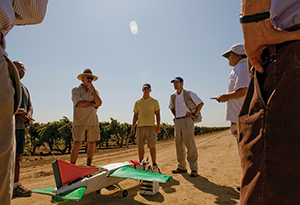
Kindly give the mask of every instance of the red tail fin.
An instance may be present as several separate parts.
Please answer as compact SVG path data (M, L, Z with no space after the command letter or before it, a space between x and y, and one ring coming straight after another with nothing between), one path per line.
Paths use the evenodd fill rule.
M90 174L94 172L99 171L99 168L95 167L80 167L71 163L58 159L52 163L55 179L57 188L59 188L69 183L86 175Z

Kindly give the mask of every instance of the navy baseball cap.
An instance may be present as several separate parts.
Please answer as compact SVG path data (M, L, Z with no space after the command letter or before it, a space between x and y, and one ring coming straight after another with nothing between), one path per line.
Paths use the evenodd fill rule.
M174 81L178 81L183 82L184 81L183 78L179 77L175 77L171 82L172 84Z

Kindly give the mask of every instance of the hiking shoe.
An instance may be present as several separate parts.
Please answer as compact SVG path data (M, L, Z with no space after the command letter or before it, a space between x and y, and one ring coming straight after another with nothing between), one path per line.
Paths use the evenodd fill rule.
M20 185L13 190L13 196L26 197L31 196L31 192L32 194L31 190L29 190L23 186L21 185Z
M187 173L187 171L188 170L184 169L177 168L176 170L172 170L173 175L174 174L181 173Z
M199 176L197 172L198 171L192 171L190 175L191 177L195 177Z

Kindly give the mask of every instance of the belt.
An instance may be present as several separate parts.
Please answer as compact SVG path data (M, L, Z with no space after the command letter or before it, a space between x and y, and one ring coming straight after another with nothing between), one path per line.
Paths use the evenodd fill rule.
M300 41L298 40L291 40L293 41L288 41L281 43L277 44L267 45L269 53L270 57L271 55L271 60L274 60L276 57L278 53L278 50L282 48L283 47L295 42ZM298 25L295 25L284 30L289 31L295 31L300 29L300 24L296 24Z
M187 116L184 116L180 117L175 118L177 119L183 119L187 118Z
M264 49L261 55L262 61L261 65L265 68L264 66L268 64L269 62L273 62L277 58L277 54L278 54L280 49L290 44L297 42L299 42L300 40L294 40L290 41L287 41L282 43L276 44L267 45Z

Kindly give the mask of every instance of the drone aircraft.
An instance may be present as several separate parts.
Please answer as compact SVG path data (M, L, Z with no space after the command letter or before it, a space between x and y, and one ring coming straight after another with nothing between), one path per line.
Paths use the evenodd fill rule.
M77 201L81 199L83 195L85 195L94 192L100 193L100 189L114 185L118 186L122 192L123 197L127 197L128 192L120 187L118 183L126 179L130 179L143 180L155 182L164 183L171 180L173 178L170 176L156 173L145 171L145 166L147 166L147 160L140 163L138 161L134 160L126 162L109 164L104 166L89 166L81 167L59 159L56 159L52 164L55 179L56 187L52 187L40 189L35 189L31 191L35 193L44 194L52 196L52 202L60 202L68 200L73 201Z

